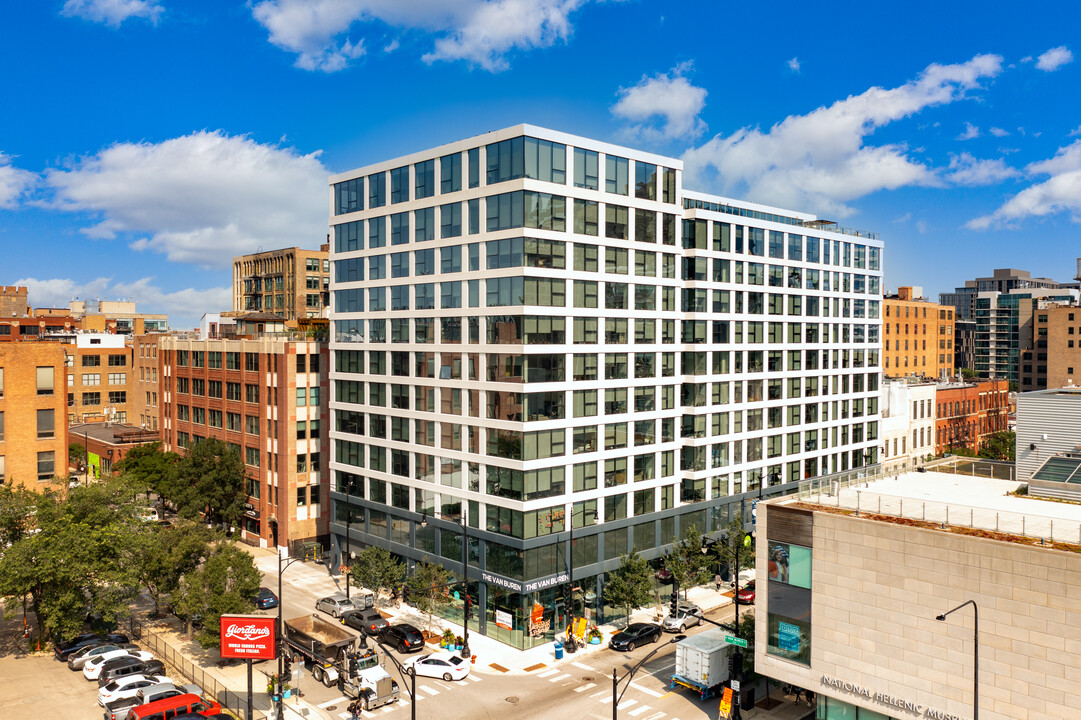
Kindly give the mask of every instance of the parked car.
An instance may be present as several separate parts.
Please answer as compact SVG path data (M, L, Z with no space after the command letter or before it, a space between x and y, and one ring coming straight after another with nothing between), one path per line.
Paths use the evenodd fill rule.
M269 609L278 607L279 600L276 594L268 588L262 586L256 595L255 600L256 606L260 609Z
M376 636L384 628L388 626L387 620L377 611L373 608L366 608L351 611L344 614L341 619L342 623L348 626L361 631L370 636Z
M657 642L661 635L661 629L659 625L648 623L631 623L628 627L612 636L609 643L609 648L619 651L632 651L637 647L649 643Z
M654 577L662 584L669 585L674 583L674 578L671 572L666 568L661 568L656 572Z
M87 661L99 655L118 650L137 649L135 645L127 644L121 644L108 643L104 644L86 646L83 650L69 657L67 663L70 670L81 670Z
M195 713L204 716L221 712L221 707L218 703L204 699L197 693L191 691L199 688L193 685L185 685L180 687L165 684L143 689L139 698L147 701L133 706L119 706L104 713L106 720L148 720L166 717L172 718L182 714Z
M420 631L412 625L406 624L387 625L379 631L378 638L380 642L394 647L401 653L418 651L422 649L424 644L423 637Z
M107 664L110 661L124 657L133 657L144 662L154 659L154 657L150 652L131 649L132 650L125 649L103 654L91 659L84 664L82 672L85 678L89 681L95 681L99 679L102 670Z
M102 687L117 679L134 675L162 675L166 673L163 662L156 659L144 661L134 657L121 657L110 661L102 669L98 679L98 686Z
M755 581L751 580L738 591L738 600L740 604L754 604L755 600Z
M686 628L701 624L702 620L704 616L702 610L697 606L691 603L679 603L675 614L671 614L664 618L661 624L662 629L669 632L685 633Z
M340 618L343 613L356 609L356 606L342 594L338 594L320 599L316 604L316 609L329 614L336 618Z
M408 674L437 678L441 678L446 681L457 680L463 680L469 673L469 663L457 654L444 651L441 651L413 658L402 664Z
M73 655L88 647L97 645L125 643L129 641L128 636L121 634L115 634L103 635L99 633L85 633L69 640L56 643L54 650L54 656L57 660L66 661Z
M98 704L103 707L112 702L123 699L136 696L140 689L161 683L172 682L170 678L163 676L136 674L112 680L98 690Z

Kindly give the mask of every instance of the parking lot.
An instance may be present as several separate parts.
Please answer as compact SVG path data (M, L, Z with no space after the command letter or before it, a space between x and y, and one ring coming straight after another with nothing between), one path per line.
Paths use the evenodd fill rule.
M100 720L103 711L97 704L98 683L85 680L82 673L69 670L66 664L54 660L51 645L46 652L29 654L10 652L0 653L0 677L4 677L4 689L0 697L0 716L6 720L42 720L46 718L62 718L74 720Z

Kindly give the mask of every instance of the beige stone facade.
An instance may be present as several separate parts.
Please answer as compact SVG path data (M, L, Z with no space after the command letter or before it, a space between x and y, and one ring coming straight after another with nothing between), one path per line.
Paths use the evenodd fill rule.
M935 617L971 599L979 606L979 715L982 720L1075 720L1081 717L1081 553L927 529L813 509L810 667L766 653L770 594L766 574L760 570L756 626L756 671L815 691L822 700L829 697L895 718L955 717L969 720L973 715L973 611L967 606L940 622ZM773 522L779 531L791 510L772 502L758 508L757 567L770 568L769 543ZM917 711L901 709L893 701L913 703Z
M290 327L297 327L299 319L326 317L327 297L329 290L329 244L323 244L319 250L308 250L295 247L235 257L233 261L233 313L250 312L263 312L277 315L285 319Z

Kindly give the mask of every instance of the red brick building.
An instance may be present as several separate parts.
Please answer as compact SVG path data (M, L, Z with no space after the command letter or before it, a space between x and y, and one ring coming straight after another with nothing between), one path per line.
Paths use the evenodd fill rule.
M197 340L162 335L158 343L161 420L160 430L165 449L182 452L201 438L215 437L238 449L248 476L247 511L242 521L242 539L250 544L266 547L314 540L327 532L327 500L328 430L321 425L328 400L327 344L286 338L283 334L268 333L240 339Z
M1009 384L1007 380L990 380L976 383L943 383L938 385L936 391L936 454L941 455L962 448L978 453L990 435L1008 429L1009 395Z

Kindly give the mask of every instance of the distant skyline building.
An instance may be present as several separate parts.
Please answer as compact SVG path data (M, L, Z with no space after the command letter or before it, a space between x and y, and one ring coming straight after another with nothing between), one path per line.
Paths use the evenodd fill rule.
M463 522L468 529L469 591L480 605L470 627L521 649L551 640L572 612L603 622L619 612L603 604L605 576L634 548L654 562L686 532L715 533L737 515L750 516L747 500L793 488L799 480L876 463L880 448L881 240L809 215L686 190L679 160L527 125L519 125L332 176L331 381L331 534L340 553L348 528L353 546L380 545L409 560L437 560L460 576Z
M976 296L980 293L989 292L1008 293L1014 290L1031 290L1046 289L1055 290L1081 287L1077 281L1064 283L1047 278L1032 278L1030 272L1011 268L994 269L992 276L967 280L963 286L957 287L950 293L939 293L939 304L955 306L958 320L970 320L976 318Z
M936 378L953 373L954 366L954 307L941 305L924 299L922 286L901 286L894 295L887 294L883 300L883 372L886 377L898 377L913 375Z
M317 251L293 247L238 256L233 258L233 306L231 314L257 312L273 314L284 318L291 327L297 327L299 320L307 318L326 318L327 299L329 290L329 244L323 243Z
M1020 362L1020 388L1022 392L1064 387L1081 384L1081 309L1078 305L1041 301L1036 308L1033 319L1032 346L1021 351Z

